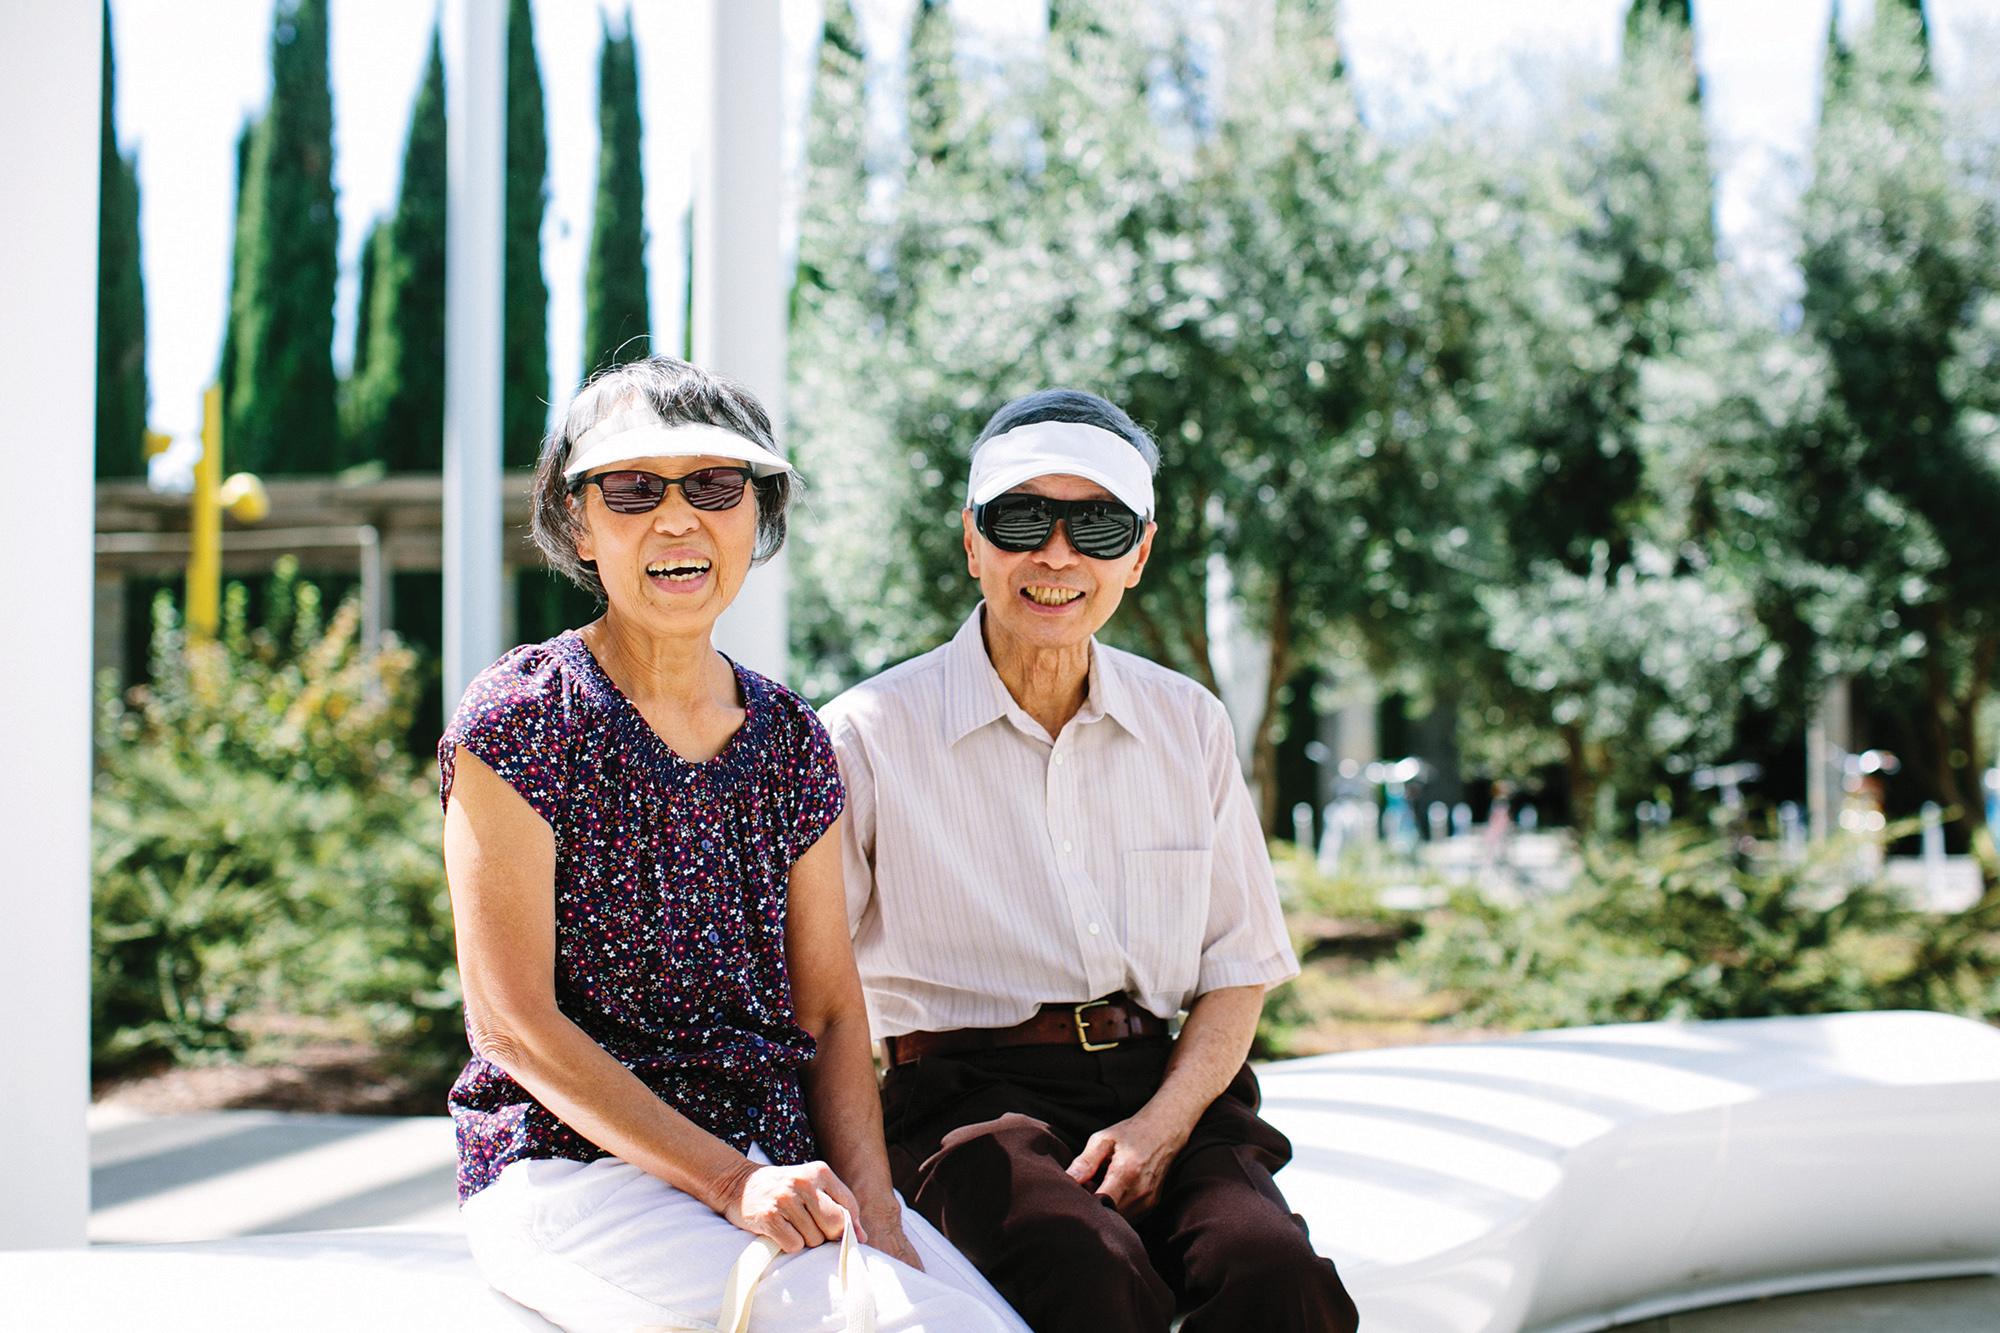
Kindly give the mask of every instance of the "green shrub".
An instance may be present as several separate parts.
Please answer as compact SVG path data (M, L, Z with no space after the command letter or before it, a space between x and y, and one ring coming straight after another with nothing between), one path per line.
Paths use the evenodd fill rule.
M1920 1006L1986 1015L1995 1011L1996 961L1991 933L1968 931L1946 957L1937 953L1938 922L1873 883L1850 884L1851 869L1837 849L1797 864L1744 866L1729 846L1698 830L1660 834L1636 846L1603 844L1587 848L1578 881L1566 892L1507 909L1463 893L1428 919L1422 935L1404 948L1397 964L1461 999L1460 1021L1522 1028L1675 1018L1713 1019Z
M440 1060L459 1046L454 1015L458 998L437 812L425 765L403 748L422 678L415 654L393 642L370 652L359 641L359 609L351 601L323 621L319 591L286 562L268 588L262 624L249 625L247 590L231 585L217 642L189 644L169 598L155 602L152 681L102 705L94 796L94 1063L102 1070L143 1057L241 1049L240 1017L253 1008L368 1019L376 1035Z
M1345 922L1410 923L1412 914L1382 905L1385 890L1435 886L1435 876L1416 867L1385 865L1370 867L1348 862L1331 874L1320 868L1315 854L1288 841L1273 839L1268 845L1281 900L1289 917L1302 921L1314 917Z

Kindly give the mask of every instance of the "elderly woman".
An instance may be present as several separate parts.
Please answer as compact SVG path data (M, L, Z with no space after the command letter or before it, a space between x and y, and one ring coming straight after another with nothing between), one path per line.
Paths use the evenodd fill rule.
M717 653L711 631L751 568L782 544L792 480L763 409L743 390L688 364L661 356L605 372L583 389L544 446L536 478L534 537L555 567L604 599L604 616L579 630L509 652L472 682L440 743L445 846L472 1056L450 1095L460 1151L459 1187L473 1253L494 1287L566 1329L837 1328L1008 1330L1023 1328L982 1279L891 1191L862 996L846 931L837 829L845 796L826 732L799 697Z

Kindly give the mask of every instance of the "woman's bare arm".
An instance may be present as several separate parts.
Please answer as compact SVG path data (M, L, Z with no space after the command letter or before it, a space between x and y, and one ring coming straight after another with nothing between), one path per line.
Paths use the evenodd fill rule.
M790 1252L840 1234L834 1202L853 1209L857 1202L826 1166L760 1169L747 1158L667 1105L561 1012L555 1001L554 835L547 822L493 770L461 745L445 822L445 858L469 1028L478 1053L507 1072L552 1113L596 1145L702 1201L742 1229L771 1237Z

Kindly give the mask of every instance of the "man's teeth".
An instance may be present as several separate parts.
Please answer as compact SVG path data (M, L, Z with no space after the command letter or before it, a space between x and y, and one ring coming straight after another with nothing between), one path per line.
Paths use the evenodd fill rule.
M1027 596L1039 605L1054 607L1068 604L1082 597L1082 592L1074 589L1036 585L1030 585L1024 589Z
M708 572L712 563L704 560L683 562L650 564L645 568L650 577L666 579L670 581L690 581L700 577Z

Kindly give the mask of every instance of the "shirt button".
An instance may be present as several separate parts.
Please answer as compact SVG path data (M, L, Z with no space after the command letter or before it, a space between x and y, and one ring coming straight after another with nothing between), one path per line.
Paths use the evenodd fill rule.
M1092 922L1087 927L1089 935L1096 936L1101 935L1101 929L1098 923Z
M1068 854L1073 851L1073 845L1071 841L1065 840L1061 845L1061 849L1063 853Z
M1065 761L1065 755L1058 753L1053 756L1053 763L1057 766L1063 765Z

